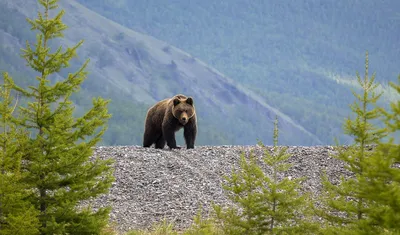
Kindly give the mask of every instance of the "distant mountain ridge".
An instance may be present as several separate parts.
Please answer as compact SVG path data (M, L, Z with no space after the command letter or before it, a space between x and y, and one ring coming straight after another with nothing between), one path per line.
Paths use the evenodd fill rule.
M63 77L67 72L77 68L89 57L91 61L88 68L89 74L88 80L84 82L81 92L74 97L78 113L83 112L94 96L101 96L112 99L109 110L113 115L101 145L141 145L145 113L154 102L178 93L188 94L194 97L199 118L199 135L196 145L253 144L260 139L266 144L271 143L273 120L277 114L281 131L280 143L290 145L310 145L323 144L319 138L294 121L288 116L270 105L260 96L251 92L192 56L164 42L128 29L97 14L84 7L75 0L59 2L61 8L66 10L64 21L69 27L65 33L65 37L60 43L64 45L72 45L84 38L84 45L78 50L79 58L74 60L71 69L62 72L58 75ZM24 18L35 16L38 5L33 1L13 0L0 0L1 12L11 18L3 20L8 23L0 28L0 69L8 71L21 83L26 84L32 73L20 66L25 63L18 55L25 39L22 35L28 35L32 41L34 34L28 32L29 27ZM182 134L178 133L178 143L183 144Z
M315 135L325 144L334 144L335 136L343 143L349 140L343 135L342 124L351 111L347 105L355 100L350 89L358 89L355 77L357 70L363 77L365 52L369 51L369 67L370 75L376 71L376 80L382 83L382 89L387 92L382 98L382 104L387 106L387 101L399 99L393 95L387 85L388 81L396 81L399 72L399 54L400 16L398 12L400 1L396 0L376 1L372 0L358 1L336 0L317 1L313 0L284 1L264 0L260 1L226 0L219 1L205 0L181 0L167 1L145 0L77 0L88 8L104 16L136 31L150 35L176 46L195 56L229 77L237 83L260 96L265 102L284 113L300 125Z

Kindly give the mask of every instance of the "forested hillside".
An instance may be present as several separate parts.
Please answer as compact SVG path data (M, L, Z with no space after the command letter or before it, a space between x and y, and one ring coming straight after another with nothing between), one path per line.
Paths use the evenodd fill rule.
M197 145L244 144L254 144L259 139L268 143L272 130L273 120L276 114L281 121L282 143L290 145L311 145L324 143L318 137L293 120L289 116L273 107L260 96L220 73L194 57L169 44L128 29L93 12L74 1L63 2L59 4L66 12L66 23L70 28L66 30L64 40L54 42L60 45L73 45L84 38L84 43L78 51L78 59L72 60L71 66L52 77L53 81L65 76L71 71L76 71L86 59L90 59L88 79L83 83L81 92L73 97L78 115L87 109L93 97L101 96L112 100L110 104L110 113L113 115L109 123L109 127L101 145L122 145L141 144L146 110L158 100L180 93L193 96L198 114L199 130ZM25 63L20 57L20 50L26 40L33 41L35 35L30 32L25 20L27 16L31 17L36 14L37 3L20 0L0 0L1 25L0 30L0 70L9 72L21 86L35 82L35 74L26 69ZM183 144L182 133L178 133L178 143Z
M372 0L362 1L333 0L323 1L277 1L267 0L259 1L225 0L221 1L199 0L189 1L181 0L167 1L145 0L77 0L87 7L123 25L140 32L156 37L182 49L199 58L248 88L253 92L262 96L264 100L289 116L319 138L324 143L333 143L333 138L341 136L341 123L349 111L348 102L352 97L350 89L355 83L355 71L363 71L363 62L365 51L369 50L370 72L376 72L376 80L387 87L387 80L395 81L399 70L399 60L400 16L398 12L400 1L394 0L376 1ZM386 92L383 101L393 98L394 93Z

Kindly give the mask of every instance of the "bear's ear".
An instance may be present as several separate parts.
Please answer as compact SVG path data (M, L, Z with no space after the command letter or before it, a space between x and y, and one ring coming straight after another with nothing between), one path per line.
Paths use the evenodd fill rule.
M178 105L180 102L181 101L177 98L176 97L173 101L174 106Z
M188 105L193 105L193 101L192 97L188 97L186 101L186 103L190 104Z

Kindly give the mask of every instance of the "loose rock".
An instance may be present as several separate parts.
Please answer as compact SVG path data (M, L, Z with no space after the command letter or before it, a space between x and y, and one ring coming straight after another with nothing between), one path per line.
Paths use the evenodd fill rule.
M115 159L115 180L109 194L101 196L94 201L94 207L109 205L113 207L110 217L111 221L116 222L118 231L125 232L131 229L138 229L149 228L155 223L161 222L164 218L175 224L176 228L181 229L189 227L200 206L205 213L212 211L211 202L223 205L231 204L221 184L226 181L222 177L229 174L239 166L240 155L243 150L248 155L251 149L260 161L264 150L258 146L197 146L193 149L183 149L177 150L146 148L135 146L111 146L95 148L94 156L99 156L104 159L109 158ZM337 180L340 175L350 176L349 172L343 168L343 163L332 157L335 152L332 146L319 146L305 147L293 146L288 148L288 152L292 156L288 161L294 165L284 176L293 178L308 177L302 184L302 190L318 195L321 189L321 175L324 170L332 181ZM263 167L267 175L271 172L267 167Z

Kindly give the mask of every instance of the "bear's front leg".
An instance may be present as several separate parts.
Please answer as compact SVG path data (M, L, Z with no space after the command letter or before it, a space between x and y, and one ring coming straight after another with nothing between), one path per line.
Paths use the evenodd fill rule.
M197 129L196 120L190 120L184 127L184 136L187 148L188 149L193 149L194 147L197 131Z
M163 135L166 142L170 149L179 149L181 148L176 145L175 132L175 130L169 126L167 125L163 125L162 130L163 128Z

